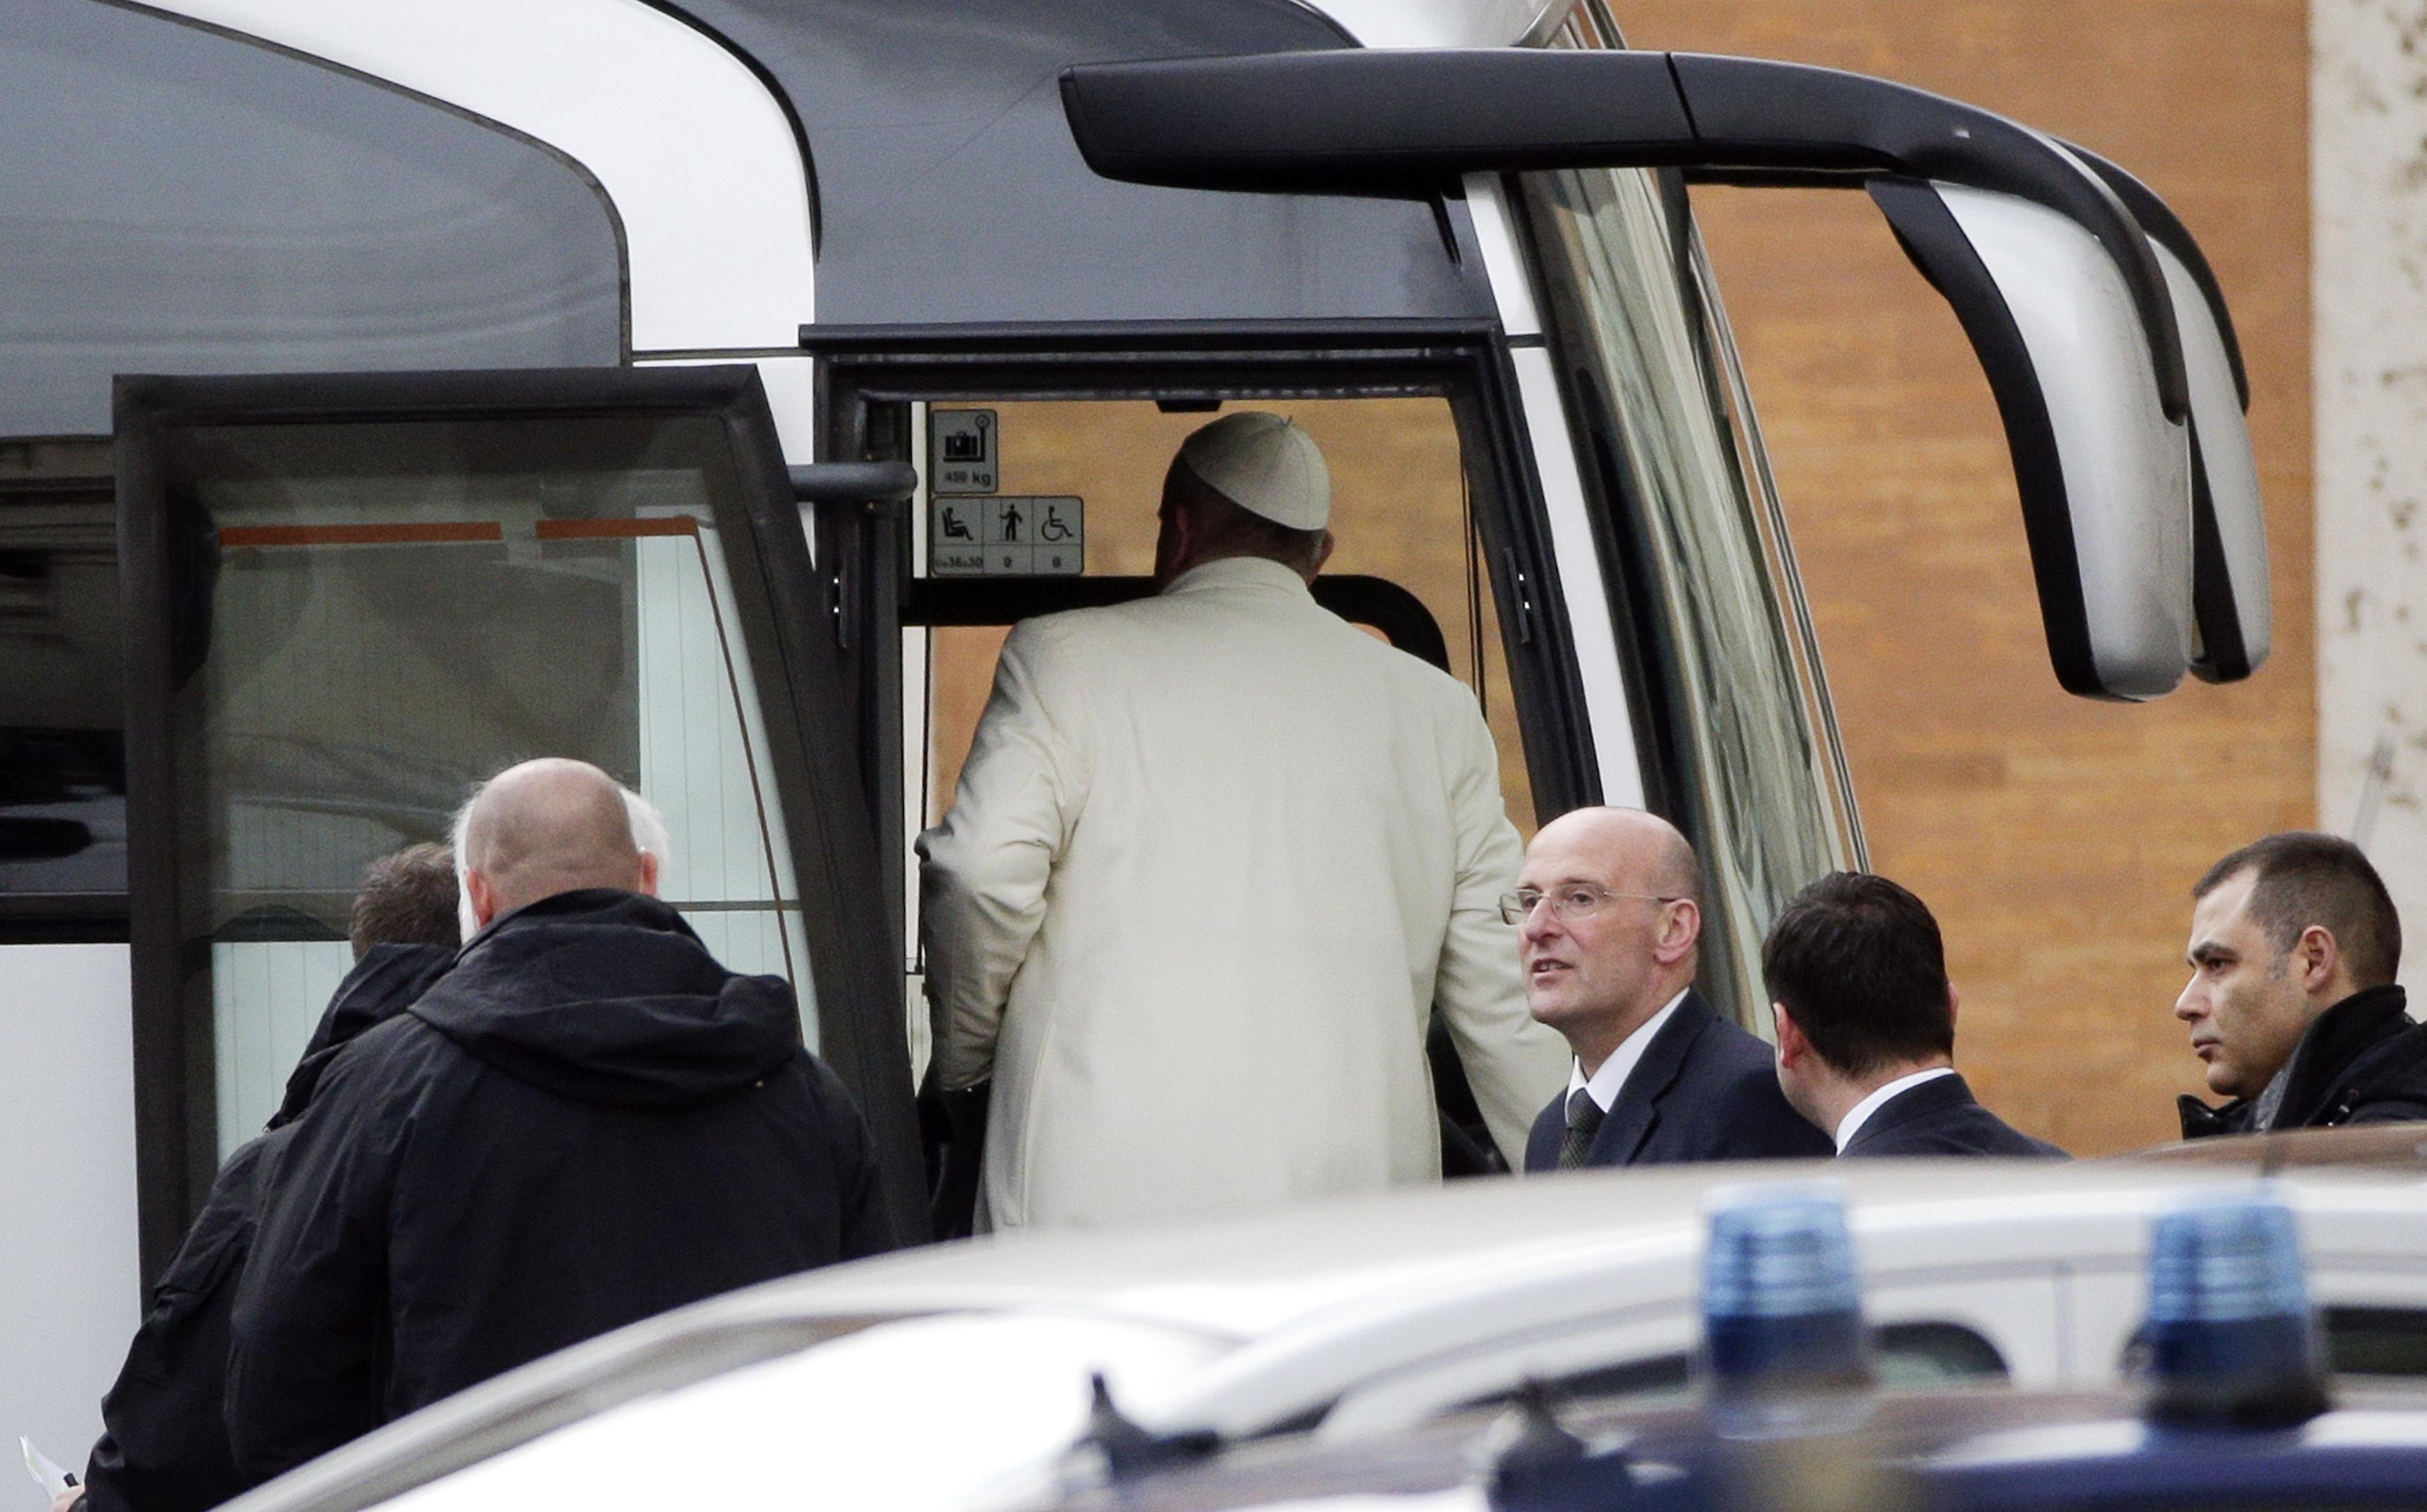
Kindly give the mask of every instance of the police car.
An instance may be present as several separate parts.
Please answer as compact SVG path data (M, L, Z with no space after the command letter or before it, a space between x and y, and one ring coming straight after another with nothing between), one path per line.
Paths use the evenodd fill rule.
M1125 1430L1184 1459L1218 1444L1372 1445L1499 1409L1535 1384L1576 1397L1636 1400L1688 1390L1701 1323L1706 1206L1714 1186L1811 1178L1817 1166L1787 1164L1578 1174L1305 1207L1224 1222L971 1242L844 1266L725 1297L619 1331L437 1405L270 1484L236 1504L248 1512L397 1505L449 1509L546 1504L648 1507L703 1495L839 1506L960 1507L1060 1494L1071 1447L1089 1432L1097 1378ZM2192 1196L2244 1188L2274 1146L2241 1140L2201 1162L1881 1162L1831 1170L1861 1273L1876 1378L1893 1388L1983 1390L1996 1403L2047 1391L2113 1389L2143 1321L2151 1224ZM2346 1367L2414 1372L2427 1333L2427 1193L2410 1165L2292 1168L2276 1183L2307 1244L2306 1288L2322 1309L2324 1336Z
M1094 1422L1064 1462L1061 1490L1044 1501L1067 1508L1411 1507L1529 1512L1616 1507L1997 1509L2416 1505L2427 1498L2427 1392L2362 1388L2337 1401L2305 1284L2300 1236L2308 1220L2273 1191L2242 1187L2187 1194L2153 1215L2135 1379L2124 1390L1881 1394L1844 1211L1830 1193L1809 1189L1735 1192L1713 1203L1704 1259L1698 1392L1691 1406L1665 1410L1563 1401L1538 1386L1510 1412L1470 1411L1381 1439L1331 1449L1296 1443L1230 1452L1145 1433L1099 1395Z

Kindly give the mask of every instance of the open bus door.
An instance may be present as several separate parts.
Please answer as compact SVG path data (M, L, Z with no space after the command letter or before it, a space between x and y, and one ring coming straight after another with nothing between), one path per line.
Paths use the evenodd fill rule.
M913 1018L913 1069L925 1062L916 867L910 845L946 811L1008 626L1024 617L1150 594L1161 480L1181 440L1227 406L1285 412L1324 447L1333 479L1335 557L1313 586L1316 601L1472 687L1500 748L1505 803L1520 827L1602 797L1602 783L1507 351L1489 322L1404 321L1032 328L804 328L802 345L819 358L823 456L914 463L923 484L907 508L822 512L816 555L841 612L838 633L871 811L892 821L881 866ZM921 1104L939 1235L966 1232L984 1109L929 1089ZM1432 1058L1448 1170L1497 1166L1455 1052L1437 1031Z
M438 374L122 379L116 433L128 616L132 949L142 1240L148 1274L158 1274L228 1150L258 1130L349 958L348 904L366 861L415 841L442 839L471 784L517 758L558 754L593 761L657 804L673 832L662 893L728 967L787 977L801 1005L803 1034L857 1097L884 1153L888 1200L904 1234L924 1231L898 978L884 949L878 872L824 599L757 368L732 366Z

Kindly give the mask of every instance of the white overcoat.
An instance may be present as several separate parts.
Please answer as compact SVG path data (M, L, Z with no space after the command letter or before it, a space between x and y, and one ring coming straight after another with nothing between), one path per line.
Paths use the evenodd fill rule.
M1262 558L1232 558L1195 567L1152 599L1024 621L1010 635L950 814L920 839L927 977L942 1084L958 1089L993 1078L979 1216L984 1226L1088 1225L1228 1210L1439 1179L1439 1130L1424 1042L1429 1010L1440 1005L1498 1146L1519 1169L1529 1119L1562 1086L1571 1061L1565 1045L1526 1012L1514 935L1496 912L1523 860L1501 798L1495 745L1468 688L1322 610L1292 569Z

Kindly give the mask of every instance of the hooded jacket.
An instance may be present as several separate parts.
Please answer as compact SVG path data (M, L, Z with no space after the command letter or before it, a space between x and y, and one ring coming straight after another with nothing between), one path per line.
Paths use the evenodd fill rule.
M671 906L632 893L587 889L551 897L497 920L466 945L454 970L407 1013L364 1033L329 1063L282 1159L235 1311L226 1410L237 1463L251 1480L266 1479L399 1416L533 1358L695 1299L893 1245L870 1136L839 1080L803 1048L791 991L779 978L738 976L717 964Z
M408 1007L453 964L455 951L439 946L385 944L372 947L334 992L266 1133L239 1147L226 1161L197 1220L157 1284L120 1376L101 1405L105 1430L93 1450L86 1477L89 1512L203 1512L235 1496L250 1484L234 1464L222 1414L232 1299L255 1232L263 1177L287 1135L282 1130L305 1109L321 1072L349 1040Z
M2326 1010L2306 1029L2287 1065L2284 1094L2269 1130L2427 1119L2427 1028L2408 1019L2403 988L2389 985L2360 990ZM2254 1131L2256 1098L2240 1098L2215 1108L2188 1094L2177 1100L2185 1139Z

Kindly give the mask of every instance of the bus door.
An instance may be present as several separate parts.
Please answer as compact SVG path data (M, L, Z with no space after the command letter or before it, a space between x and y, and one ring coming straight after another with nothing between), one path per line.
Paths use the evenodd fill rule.
M130 895L142 1242L152 1275L178 1242L225 1153L260 1130L350 957L347 912L366 862L414 842L444 839L471 785L513 760L556 754L591 760L655 803L672 832L660 888L718 958L738 971L783 975L795 988L805 1038L849 1084L891 1160L888 1195L907 1233L924 1227L899 1003L869 829L822 595L757 368L731 367L120 380L116 417L129 640Z
M1498 746L1507 811L1524 836L1544 817L1600 798L1591 736L1545 542L1539 490L1515 416L1507 352L1489 329L1387 323L1329 330L1141 330L920 333L809 328L803 341L821 360L822 456L913 463L920 487L902 507L823 512L815 554L843 616L837 626L871 806L891 830L882 864L909 1017L903 1030L911 1067L923 1075L928 1053L914 839L947 811L1010 625L1033 615L1149 594L1163 477L1182 439L1219 414L1249 406L1285 414L1321 444L1332 476L1335 555L1314 586L1316 600L1473 689ZM942 1234L965 1226L983 1111L928 1091L921 1118ZM1460 1156L1491 1149L1453 1050L1436 1029L1434 1065L1449 1148Z

